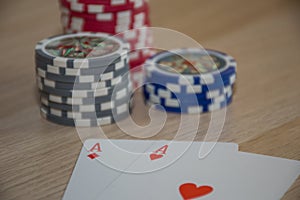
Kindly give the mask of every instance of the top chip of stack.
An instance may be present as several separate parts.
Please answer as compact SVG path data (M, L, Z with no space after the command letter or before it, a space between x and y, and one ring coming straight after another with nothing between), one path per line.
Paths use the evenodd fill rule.
M128 63L128 57L129 45L120 39L106 34L94 33L80 33L74 34L55 36L41 41L36 45L35 52L35 57L38 86L41 92L41 113L49 120L61 124L75 126L93 126L109 124L128 116L131 107L130 100L131 85Z
M146 78L144 88L145 101L149 104L158 104L157 108L172 112L183 113L199 113L213 111L224 107L232 101L233 88L236 78L236 63L233 57L221 52L213 50L207 50L195 48L191 48L187 49L180 49L162 52L155 55L146 61L145 68Z

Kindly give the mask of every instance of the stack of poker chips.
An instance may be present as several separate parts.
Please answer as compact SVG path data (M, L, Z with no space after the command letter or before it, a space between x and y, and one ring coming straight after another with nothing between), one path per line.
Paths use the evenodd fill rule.
M88 32L99 32L108 33L120 37L130 43L131 49L133 51L130 55L130 67L133 68L142 64L150 56L148 49L139 49L152 44L152 37L150 32L146 29L141 27L147 27L150 25L149 12L149 6L147 0L72 0L60 0L61 14L61 21L65 33Z
M42 40L36 45L35 52L35 58L37 78L37 84L40 91L41 107L40 107L42 116L52 122L64 125L86 127L110 124L123 119L127 117L130 113L132 105L130 100L132 87L129 71L128 62L128 57L129 45L119 38L111 37L107 34L93 33L77 33L57 36Z
M183 113L189 114L209 112L223 108L232 101L233 93L233 88L236 78L236 62L232 57L224 53L212 50L207 50L195 48L189 48L187 49L179 49L161 52L148 59L145 64L145 73L146 75L145 84L143 88L145 99L148 105L153 105L158 109L162 109L168 112Z

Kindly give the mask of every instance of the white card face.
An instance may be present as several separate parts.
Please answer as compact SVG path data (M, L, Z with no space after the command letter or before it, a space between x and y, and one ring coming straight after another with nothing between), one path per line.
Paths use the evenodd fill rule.
M199 153L201 142L192 143L186 142L160 141L128 140L102 140L96 139L94 140L87 140L84 145L80 154L63 198L63 200L102 199L119 199L123 196L116 196L110 193L110 187L118 182L118 178L123 177L118 187L124 188L122 194L129 192L125 188L131 190L132 176L129 174L134 173L142 175L137 177L144 178L145 184L153 184L147 181L149 174L160 174L161 169L168 170L170 166L176 165L177 162L183 159L188 165L193 166ZM218 143L212 153L219 152L225 159L229 155L237 154L238 148L238 144L228 143ZM148 185L138 185L141 183L136 183L142 190L140 194L144 196ZM175 170L168 174L176 173L172 176L182 172ZM147 171L155 171L148 174L142 173ZM186 147L189 150L185 151Z
M270 199L281 199L289 188L297 178L300 174L300 163L299 161L281 158L243 152L239 152L236 159L239 163L240 169L248 167L247 174L245 177L245 186L239 195L241 197L246 189L249 193L253 192L252 199L262 199L266 200ZM235 182L242 182L242 177L234 177Z
M223 143L217 143L212 152L205 159L199 159L199 150L202 143L196 141L184 154L184 155L170 165L157 171L144 174L123 174L96 199L173 199L195 199L198 197L205 199L211 199L213 194L215 193L215 187L222 188L220 187L228 185L219 180L215 181L215 177L222 177L224 172L226 173L226 165L229 165L231 157L237 154L237 145L232 147ZM134 163L131 168L138 167L135 165L141 166L145 162L145 168L150 168L149 166L155 165L155 161L149 161L143 156ZM184 144L181 142L174 142L174 149L170 148L168 154L170 154L177 149L182 149L177 147ZM156 162L165 162L160 160L159 160Z

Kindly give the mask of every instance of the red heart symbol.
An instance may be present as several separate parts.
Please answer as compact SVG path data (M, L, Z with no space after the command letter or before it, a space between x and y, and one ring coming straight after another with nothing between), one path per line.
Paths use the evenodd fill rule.
M150 158L151 160L155 160L163 157L164 156L160 154L156 154L152 153L154 154L150 154Z
M184 183L186 184L182 184L179 188L180 193L184 200L192 199L195 198L199 197L204 196L212 192L213 190L214 189L210 186L201 186L197 187L197 185L192 183Z

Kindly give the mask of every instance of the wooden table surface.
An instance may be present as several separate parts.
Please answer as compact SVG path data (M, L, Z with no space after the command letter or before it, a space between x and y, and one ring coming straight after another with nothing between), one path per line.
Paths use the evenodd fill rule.
M176 30L189 35L205 47L226 52L234 56L238 63L238 77L236 91L233 103L228 107L226 120L220 141L239 143L241 151L250 152L291 159L300 160L300 66L300 49L299 2L291 0L242 1L238 0L216 1L192 0L183 2L179 0L168 1L151 1L151 17L153 26L164 27ZM37 90L35 84L34 57L34 47L37 41L62 32L60 25L58 5L57 1L41 1L37 0L15 1L1 0L0 25L1 62L0 85L0 144L0 199L6 200L13 199L61 199L81 148L82 144L74 128L56 125L41 119L39 112ZM179 119L177 115L171 114L168 122L162 133L157 134L149 139L172 139L177 128L172 125ZM148 120L145 109L141 103L141 99L137 96L134 113L140 124ZM108 138L130 139L131 137L119 131L115 125L105 127ZM300 198L300 177L285 195L284 199L295 200ZM195 140L202 140L209 121L209 115L204 115Z

